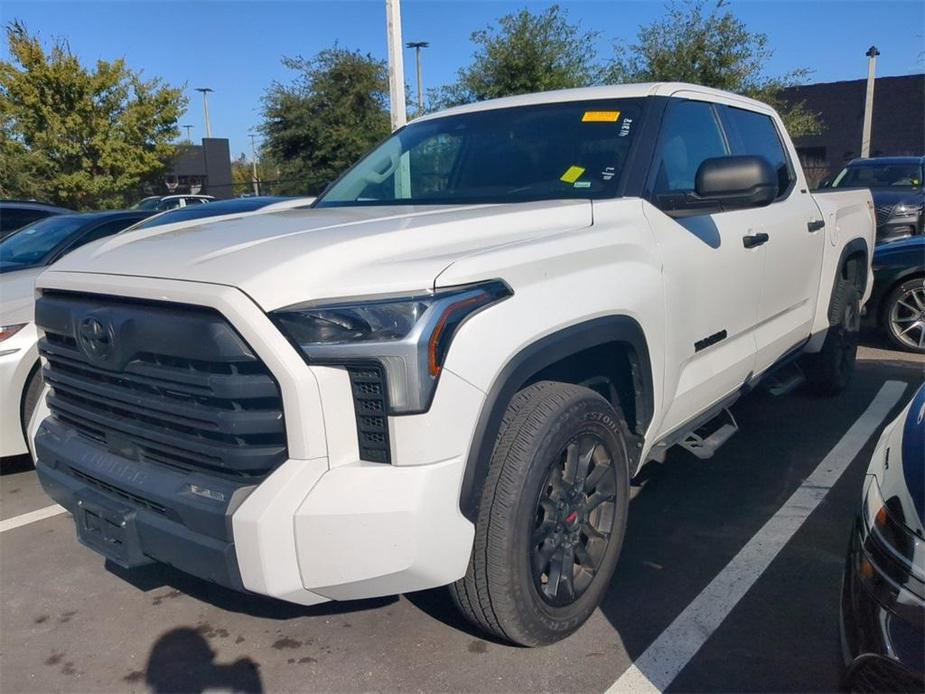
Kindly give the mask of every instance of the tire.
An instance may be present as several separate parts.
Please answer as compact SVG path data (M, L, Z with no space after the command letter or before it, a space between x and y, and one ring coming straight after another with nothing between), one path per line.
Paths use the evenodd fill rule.
M925 277L918 277L906 281L896 286L884 301L881 317L881 322L892 345L898 349L919 354L925 353Z
M833 312L838 318L838 322L830 326L821 351L817 354L809 355L806 372L810 384L814 391L822 395L833 396L842 392L849 383L855 366L860 330L860 292L853 283L845 282L834 299Z
M472 555L466 575L449 588L457 607L473 624L499 639L525 646L552 644L576 631L590 616L606 594L623 541L629 496L628 430L624 418L602 397L588 388L545 380L530 386L516 394L505 412L481 497Z
M39 366L37 364L32 370L27 381L22 400L20 414L23 435L28 447L28 427L42 392L44 384Z

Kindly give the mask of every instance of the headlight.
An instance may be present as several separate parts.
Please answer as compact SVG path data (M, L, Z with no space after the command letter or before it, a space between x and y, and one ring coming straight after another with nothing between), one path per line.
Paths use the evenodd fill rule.
M895 206L892 211L892 216L896 217L913 216L921 213L923 209L923 204L915 202L902 202Z
M24 323L20 324L0 325L0 342L3 342L17 333L28 324Z
M300 350L309 364L353 364L374 361L384 366L389 395L390 414L407 414L423 412L429 407L443 363L456 330L471 315L511 295L513 291L501 280L406 296L373 298L297 305L276 311L271 316L279 328Z
M903 522L901 506L897 503L888 503L883 500L880 488L876 477L871 476L862 506L862 518L866 533L876 540L877 544L884 550L908 572L916 576L921 580L925 579L925 569L922 565L925 554L925 541L914 534ZM899 502L895 496L892 501Z

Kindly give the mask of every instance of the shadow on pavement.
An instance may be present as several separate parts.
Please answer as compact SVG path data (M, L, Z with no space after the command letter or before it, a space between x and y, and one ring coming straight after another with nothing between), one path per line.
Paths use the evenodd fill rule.
M169 587L196 599L226 611L275 620L287 620L336 614L344 614L378 609L399 601L398 596L391 596L345 602L330 602L312 606L298 605L255 594L237 592L181 572L163 564L154 564L132 569L125 569L107 560L105 566L106 570L145 593L163 587Z
M232 663L224 665L215 663L216 655L200 632L190 627L181 627L169 631L160 637L152 648L144 673L133 673L124 679L132 681L143 679L153 693L199 693L207 691L227 691L257 693L264 691L258 665L249 658L240 658Z

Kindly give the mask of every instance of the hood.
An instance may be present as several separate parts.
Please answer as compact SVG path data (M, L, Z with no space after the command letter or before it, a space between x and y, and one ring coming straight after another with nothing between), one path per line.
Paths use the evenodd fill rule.
M547 233L589 227L593 221L590 201L578 200L471 206L386 206L296 209L223 220L207 219L180 227L166 226L125 232L74 251L50 268L48 273L65 272L99 273L175 279L234 286L248 294L266 311L310 300L427 289L444 268L466 255Z
M45 268L39 267L0 274L0 325L31 322L34 317L35 280Z
M917 235L894 241L883 243L875 247L873 263L874 267L886 265L907 265L911 267L925 265L925 236Z
M913 190L910 188L901 188L897 189L887 188L871 188L870 190L875 206L893 206L902 202L906 202L921 203L925 194L922 190Z

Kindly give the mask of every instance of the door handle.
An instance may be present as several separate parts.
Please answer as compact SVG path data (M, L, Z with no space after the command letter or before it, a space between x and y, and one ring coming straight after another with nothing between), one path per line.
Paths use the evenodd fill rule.
M761 232L753 235L747 235L743 237L743 246L748 249L760 246L769 241L769 234Z
M824 228L825 224L824 220L812 220L807 223L807 228L810 233L813 233L823 228Z

